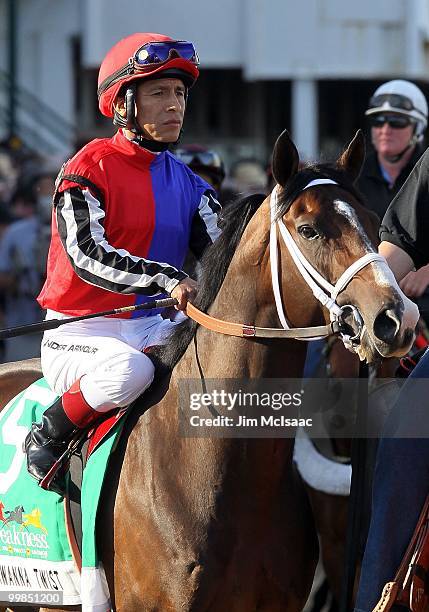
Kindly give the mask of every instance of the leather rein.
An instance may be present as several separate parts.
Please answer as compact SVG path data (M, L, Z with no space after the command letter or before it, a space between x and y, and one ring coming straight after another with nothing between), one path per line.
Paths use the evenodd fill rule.
M306 340L315 340L332 335L340 335L346 347L352 350L359 343L364 324L361 315L355 306L351 305L338 306L336 299L339 294L349 283L359 271L373 262L380 261L385 263L385 259L376 252L367 253L352 264L345 270L335 284L331 284L318 273L301 252L281 219L276 219L278 185L271 193L270 202L271 218L270 241L270 258L272 282L278 316L283 328L267 328L221 320L204 313L188 302L185 313L193 320L208 330L227 335L246 338L272 338ZM298 269L318 301L330 311L331 322L326 325L301 328L290 328L283 311L279 282L277 229ZM353 337L347 333L348 326L344 324L343 317L350 313L359 330ZM317 185L339 184L332 180L327 178L313 180L304 187L302 191Z
M209 330L226 335L247 338L272 338L295 339L304 339L308 340L317 337L321 338L330 335L341 333L341 325L339 321L334 321L327 325L302 328L285 329L260 327L238 323L228 322L211 316L201 311L188 302L185 312L192 319L203 327Z

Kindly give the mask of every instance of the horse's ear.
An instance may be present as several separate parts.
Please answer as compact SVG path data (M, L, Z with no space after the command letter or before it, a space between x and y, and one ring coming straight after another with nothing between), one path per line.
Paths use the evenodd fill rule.
M359 176L365 157L365 139L362 130L358 130L355 136L346 149L341 155L337 161L337 166L341 169L350 174L354 183Z
M274 179L281 187L285 186L292 176L294 176L298 170L299 162L299 154L287 130L285 129L278 138L274 146L272 162L272 171Z

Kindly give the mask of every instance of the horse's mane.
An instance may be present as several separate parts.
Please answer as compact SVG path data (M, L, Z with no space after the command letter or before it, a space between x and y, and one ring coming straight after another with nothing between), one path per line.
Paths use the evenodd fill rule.
M353 184L352 180L346 172L340 169L333 163L323 163L321 164L309 164L292 177L281 193L281 197L279 198L276 217L279 218L286 214L294 200L295 200L309 182L322 178L328 178L338 183L339 187L342 187L361 203L363 203L363 197Z
M215 243L208 247L201 261L201 273L199 277L199 290L193 305L205 312L212 303L220 289L237 246L250 220L266 196L261 194L254 194L249 196L240 198L231 203L222 215L219 224L223 232ZM164 372L173 368L182 356L195 334L198 324L189 319L176 328L167 345L151 349L150 356L159 370Z

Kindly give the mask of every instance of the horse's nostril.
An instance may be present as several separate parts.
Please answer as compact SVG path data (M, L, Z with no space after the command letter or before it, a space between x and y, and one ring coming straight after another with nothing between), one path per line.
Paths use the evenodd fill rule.
M384 342L389 343L394 340L401 327L401 321L393 308L386 308L378 314L374 322L374 333L376 337Z

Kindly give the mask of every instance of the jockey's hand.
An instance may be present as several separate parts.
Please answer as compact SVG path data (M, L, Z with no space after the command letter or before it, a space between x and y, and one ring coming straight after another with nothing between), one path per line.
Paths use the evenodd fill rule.
M405 294L409 297L413 298L417 298L421 296L426 290L429 285L429 264L416 271L412 271L407 274L399 283L400 287Z
M192 301L195 297L197 290L197 283L192 279L188 277L180 282L171 292L171 297L177 299L179 303L174 307L178 310L185 310L188 300Z

